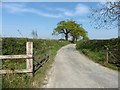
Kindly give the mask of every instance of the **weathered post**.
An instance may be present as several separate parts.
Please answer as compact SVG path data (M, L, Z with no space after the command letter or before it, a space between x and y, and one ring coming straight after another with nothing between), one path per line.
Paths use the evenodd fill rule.
M108 52L109 48L107 46L106 51L106 62L107 64L109 59L108 56Z
M33 59L29 58L31 59L26 59L26 67L30 72L30 76L33 76ZM27 42L26 45L26 54L29 55L33 55L33 42Z

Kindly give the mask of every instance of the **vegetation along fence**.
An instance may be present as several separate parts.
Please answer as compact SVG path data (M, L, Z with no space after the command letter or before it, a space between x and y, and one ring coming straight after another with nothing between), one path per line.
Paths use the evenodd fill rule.
M33 52L33 42L27 42L26 45L26 55L0 55L0 59L3 60L5 60L10 59L8 60L17 59L26 59L26 69L16 70L0 70L0 74L7 74L10 73L8 74L13 73L27 73L31 76L33 76L34 72L36 72L49 58L49 54L44 51L45 50L40 50ZM39 54L41 53L44 55Z
M119 56L118 47L114 46L115 47L105 46L107 45L103 46L106 48L106 63L110 63L115 64L118 66L120 66ZM111 59L112 59L112 60L111 61Z

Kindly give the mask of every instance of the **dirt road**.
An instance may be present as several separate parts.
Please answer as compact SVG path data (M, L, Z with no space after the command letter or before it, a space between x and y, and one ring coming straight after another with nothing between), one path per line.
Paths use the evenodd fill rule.
M54 65L50 72L52 73L50 74L49 75L48 84L44 87L49 88L118 88L118 72L116 71L111 70L100 65L90 60L86 57L78 52L75 48L75 44L70 44L66 46L65 46L59 50L56 56Z

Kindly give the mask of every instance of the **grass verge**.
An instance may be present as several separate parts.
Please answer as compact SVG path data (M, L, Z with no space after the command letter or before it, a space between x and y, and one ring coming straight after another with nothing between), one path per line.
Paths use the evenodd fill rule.
M50 57L48 61L47 60L47 64L46 62L42 68L41 68L35 73L33 78L30 77L27 73L25 74L6 74L2 75L2 88L38 88L42 87L43 83L44 84L43 82L47 72L50 68L52 63L54 62L54 58L58 50L63 46L68 44L69 42L64 41L50 40L44 40L38 39L34 40L30 39L29 40L24 38L3 38L3 44L2 42L3 46L2 44L3 55L14 55L23 54L27 53L25 51L25 45L26 41L32 41L34 44L34 51L47 49L49 52ZM26 60L21 60L15 59L17 60L3 60L3 63L2 68L5 69L13 69L11 70L18 69L25 69L26 65L25 67Z
M58 43L60 44L56 43L57 44L54 43L52 47L52 49L50 49L50 58L46 64L40 69L36 72L34 79L33 83L34 81L34 85L33 88L37 88L35 87L40 88L45 84L47 83L44 83L44 79L45 79L47 73L52 66L52 65L54 61L54 59L56 55L58 50L65 45L66 45L70 42L63 41L65 42L60 43L62 42Z
M119 45L115 43L117 43L117 42L116 38L115 40L110 41L112 40L108 40L104 41L104 40L99 41L101 40L96 41L98 40L85 41L81 41L77 42L76 47L77 50L84 54L89 58L95 62L100 64L111 69L120 71L119 61L117 61L113 58L109 56L109 63L106 63L106 52L104 48L104 45L109 45L111 47ZM115 54L118 55L118 51L116 51Z

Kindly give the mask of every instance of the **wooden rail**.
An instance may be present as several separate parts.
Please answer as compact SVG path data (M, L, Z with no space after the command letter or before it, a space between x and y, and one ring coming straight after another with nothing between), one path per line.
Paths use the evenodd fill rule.
M27 42L26 45L26 55L0 55L0 59L5 60L10 59L8 60L20 59L18 60L22 59L26 59L26 69L16 70L0 70L0 74L5 74L20 73L27 73L31 76L33 76L33 72L34 73L48 61L49 57L48 53L45 52L45 50L39 50L35 52L34 53L33 55L33 43L31 42ZM35 62L33 65L33 60ZM43 58L41 55L42 52Z
M21 70L0 70L0 74L7 74L10 73L8 74L17 73L32 73L31 70L23 69Z
M33 42L27 42L26 45L26 55L0 55L0 59L4 59L2 60L7 59L11 59L9 60L16 59L22 59L22 58L26 59L26 69L18 70L0 70L0 74L14 73L29 73L30 76L33 76Z
M27 59L32 58L32 55L0 55L0 59L21 59L22 58L26 59L29 58Z

